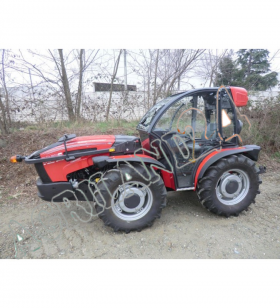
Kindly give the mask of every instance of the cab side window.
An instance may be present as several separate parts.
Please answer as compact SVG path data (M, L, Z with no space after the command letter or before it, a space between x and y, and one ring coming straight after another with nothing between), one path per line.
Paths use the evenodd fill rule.
M191 99L192 101L192 97L188 96L182 98L174 104L165 112L157 123L155 127L156 130L171 131L177 131L177 122L180 115L186 108L190 108L192 106Z

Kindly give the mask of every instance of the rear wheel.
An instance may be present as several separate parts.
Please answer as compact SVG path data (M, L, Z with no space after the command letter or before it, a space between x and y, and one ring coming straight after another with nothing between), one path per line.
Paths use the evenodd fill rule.
M147 180L149 176L143 166L136 164L133 169L127 165L122 165L117 169L111 170L105 173L103 177L104 181L100 181L97 186L100 192L97 196L97 199L100 204L96 206L96 210L99 216L104 222L108 226L112 227L116 231L122 231L129 232L135 230L140 231L144 228L152 225L155 219L160 217L162 209L166 204L166 189L160 175L158 178L149 167L147 167L148 171L151 175L151 179ZM100 195L100 193L104 199L103 201Z
M258 193L260 193L259 188L259 184L261 184L258 173L259 171L254 162L248 158L242 155L231 155L231 156L223 158L210 167L205 173L202 179L199 180L197 193L202 205L215 214L226 216L237 215L244 210L246 210L252 202L255 202L255 198Z

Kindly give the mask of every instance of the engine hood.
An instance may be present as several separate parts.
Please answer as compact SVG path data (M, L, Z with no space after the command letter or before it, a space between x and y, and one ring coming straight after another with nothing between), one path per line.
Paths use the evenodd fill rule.
M67 150L68 152L84 150L88 150L92 149L101 150L109 148L114 144L116 139L114 135L94 135L92 136L88 136L76 137L68 141L66 141ZM49 157L53 156L62 155L65 151L64 143L63 142L59 142L57 143L52 145L41 150L40 152L40 156L41 158L45 157Z
M139 137L120 135L98 135L78 137L72 134L63 136L55 143L49 146L35 152L25 158L25 162L29 164L34 164L41 179L47 183L51 181L56 182L62 181L63 182L67 181L67 175L75 171L86 168L93 165L93 157L100 156L109 156L113 153L115 155L126 155L133 154L137 149L140 155L141 153L141 145Z

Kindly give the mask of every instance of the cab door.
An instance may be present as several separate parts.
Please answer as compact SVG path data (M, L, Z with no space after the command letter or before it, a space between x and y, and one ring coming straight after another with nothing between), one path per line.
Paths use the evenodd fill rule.
M187 188L193 186L192 179L192 175L195 163L198 158L212 148L209 141L213 140L217 137L216 116L215 91L208 91L196 92L192 94L188 94L172 104L162 115L153 128L151 134L151 140L161 139L163 149L167 154L169 160L173 167L173 171L175 176L175 181L177 188ZM166 162L166 158L162 155L157 159L167 166Z

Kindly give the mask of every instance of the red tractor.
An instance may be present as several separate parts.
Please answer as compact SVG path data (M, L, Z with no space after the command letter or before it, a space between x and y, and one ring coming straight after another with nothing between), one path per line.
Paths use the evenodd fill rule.
M34 164L39 176L37 183L39 197L46 201L59 202L67 200L85 201L89 204L94 204L98 216L115 231L140 231L147 226L151 226L155 219L160 217L162 209L166 206L166 191L180 191L191 190L196 191L201 204L213 213L225 216L237 215L254 203L261 183L259 174L265 171L265 167L256 167L260 149L258 145L241 145L242 141L240 134L243 124L238 118L240 114L236 107L246 106L248 100L247 91L242 88L223 86L219 88L206 88L192 90L167 97L153 106L140 121L137 127L140 137L121 135L97 135L81 137L74 135L65 135L53 144L26 156L15 155L11 158L11 162L20 162L24 160L26 164ZM86 212L93 215L91 206Z

